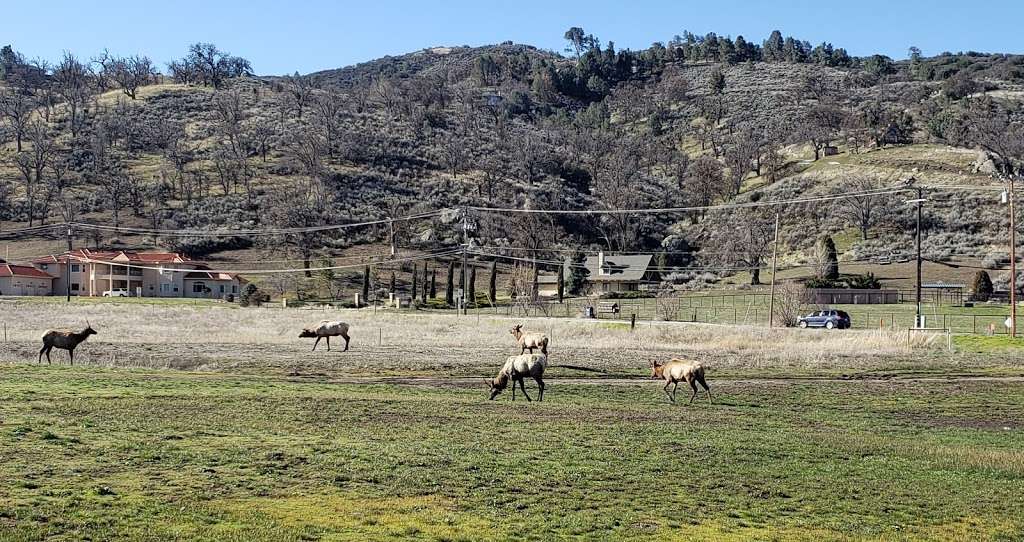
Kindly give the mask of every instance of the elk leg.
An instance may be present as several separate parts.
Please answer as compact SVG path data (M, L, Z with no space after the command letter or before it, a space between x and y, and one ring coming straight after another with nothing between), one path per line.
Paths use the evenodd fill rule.
M345 346L344 351L348 351L350 338L347 334L343 334L342 336L345 340Z
M73 367L73 356L74 348L70 348L69 350L68 348L69 356L69 362Z
M315 351L316 347L319 342L321 338L322 337L317 336L313 346L312 351Z
M44 345L39 352L37 363L41 364L41 359L44 353L45 353L47 349L46 345Z
M692 394L689 402L691 405L693 401L697 394L697 388L696 383L694 379L692 379L688 381L688 382L691 387L692 390Z
M326 336L327 350L329 353L330 351L330 336Z
M674 381L673 383L672 396L673 401L674 403L675 399L677 393L678 381Z
M672 381L666 381L666 383L663 389L663 390L671 402L674 403L674 399L672 395L669 393L668 389L671 384L672 386Z
M534 378L537 383L539 389L539 393L538 402L542 402L544 393L545 385L541 377L536 377Z
M51 346L46 349L46 354L48 365L51 364L50 351L51 353L52 347L53 346Z
M515 392L516 388L515 385L515 381L513 380L511 384L511 393L512 391L511 400L514 401L515 401Z
M713 403L710 390L708 385L703 377L698 377L698 381L700 384L705 390L707 394L709 404L713 404Z
M532 402L532 400L527 393L526 389L525 388L525 381L522 377L518 381L522 392L523 394L526 398L528 402Z

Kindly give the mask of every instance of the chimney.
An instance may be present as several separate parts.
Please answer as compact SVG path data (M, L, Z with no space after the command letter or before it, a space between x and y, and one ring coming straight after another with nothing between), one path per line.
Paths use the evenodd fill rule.
M598 252L598 274L601 275L606 274L605 267L605 263L603 250Z

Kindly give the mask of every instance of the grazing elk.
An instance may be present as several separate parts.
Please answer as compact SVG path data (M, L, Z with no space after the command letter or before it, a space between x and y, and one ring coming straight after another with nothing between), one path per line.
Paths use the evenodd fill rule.
M42 337L43 346L39 353L38 363L41 363L41 359L44 353L46 355L48 364L51 364L50 351L55 347L59 349L67 350L69 353L70 364L73 365L73 355L74 349L91 335L98 334L87 321L87 326L83 331L78 332L55 330L47 330Z
M514 327L510 330L511 335L515 338L518 344L521 348L521 354L525 353L528 348L532 355L534 350L539 348L543 354L548 355L547 349L549 340L548 337L541 333L523 333L521 324Z
M489 400L494 400L508 385L511 380L512 386L512 400L515 401L515 386L517 382L528 402L532 401L525 389L524 378L531 377L537 382L539 390L538 401L542 401L545 387L542 377L547 364L547 356L543 354L525 354L509 357L497 375L493 380L484 379L490 390Z
M681 381L685 381L691 386L692 392L690 403L692 403L697 394L697 383L699 383L707 393L708 403L713 403L709 387L705 379L705 372L703 366L698 362L691 362L675 359L663 364L656 361L652 361L652 378L666 380L664 390L670 401L674 404L677 385ZM673 387L672 392L667 391L670 385Z
M345 347L344 351L348 351L350 339L348 334L349 328L349 324L339 321L330 321L324 320L315 326L305 327L299 335L300 338L317 338L311 351L314 351L321 338L326 338L327 346L327 350L330 351L330 337L335 336L341 336L345 341Z

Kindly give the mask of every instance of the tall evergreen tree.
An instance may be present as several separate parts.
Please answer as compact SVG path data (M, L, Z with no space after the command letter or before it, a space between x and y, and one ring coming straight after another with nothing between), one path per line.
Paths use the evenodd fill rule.
M390 275L389 286L389 292L393 294L396 293L396 275L394 270L392 270Z
M456 269L454 261L450 261L449 264L446 283L445 300L446 305L454 305L454 277Z
M366 303L368 300L370 288L370 269L369 265L364 267L362 290L362 303Z
M840 277L837 251L833 239L827 235L819 241L818 249L820 269L818 271L818 278L827 281L836 281Z
M414 263L412 275L411 292L411 297L414 303L418 296L418 268Z
M430 296L433 300L437 298L436 277L436 272L437 272L436 268L431 270L430 287Z
M557 296L559 303L562 303L564 299L565 289L565 270L564 266L558 270L557 277Z
M475 288L476 276L476 267L470 267L469 276L469 280L467 294L467 306L469 303L476 304L476 292Z
M496 294L497 272L497 268L496 261L492 261L490 269L489 283L488 288L488 296L489 300L492 305L496 305Z
M421 296L421 303L426 304L428 298L429 290L428 283L429 285L428 272L428 267L426 262L424 262L423 271L423 284Z

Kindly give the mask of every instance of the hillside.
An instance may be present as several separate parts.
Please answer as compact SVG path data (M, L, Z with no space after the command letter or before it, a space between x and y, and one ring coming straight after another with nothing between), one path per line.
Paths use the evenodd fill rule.
M1023 132L1021 57L969 53L895 62L879 57L858 59L808 46L803 57L788 59L737 39L732 53L709 49L709 38L688 38L642 51L619 51L583 40L578 59L512 43L483 47L439 47L305 76L259 77L241 72L215 84L194 73L147 77L132 97L101 71L86 71L77 94L68 89L67 65L48 73L7 68L1 92L6 111L23 107L20 152L15 114L6 114L0 157L0 232L64 221L117 225L118 230L78 232L77 243L112 247L163 247L243 266L300 267L324 258L381 252L391 239L386 225L289 235L228 235L237 230L295 228L379 220L469 206L570 211L694 207L867 193L871 195L774 207L782 216L782 261L796 277L813 275L816 241L829 234L842 246L840 259L866 270L878 259L909 252L913 245L912 191L877 193L884 188L905 187L910 176L927 189L924 248L927 259L996 270L1005 264L1007 219L995 174L1019 174L1021 143L1005 143ZM530 214L472 211L474 243L487 253L556 262L569 250L662 251L662 277L685 288L745 280L768 261L774 212L764 207L643 214ZM405 251L429 252L461 243L461 215L448 213L395 225L394 242ZM10 258L23 259L63 249L60 232L8 234ZM137 234L126 228L143 228L167 233ZM217 230L219 237L187 233Z

